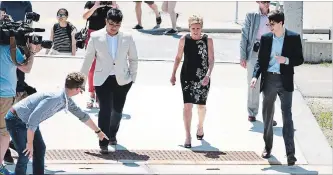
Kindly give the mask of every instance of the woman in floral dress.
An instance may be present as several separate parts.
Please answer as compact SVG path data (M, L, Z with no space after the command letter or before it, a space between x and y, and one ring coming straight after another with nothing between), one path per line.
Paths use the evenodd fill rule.
M176 79L175 75L184 52L184 60L181 71L180 76L182 90L183 94L184 108L183 116L184 114L184 122L186 134L186 138L185 142L184 147L191 148L191 136L190 132L192 115L192 108L193 104L197 104L199 118L199 122L196 135L198 140L202 140L204 135L203 129L203 125L206 112L206 103L210 87L210 77L214 64L214 54L213 43L212 39L205 34L201 34L203 23L203 19L195 15L189 18L189 22L190 34L183 35L179 42L178 51L175 61L172 75L170 81L172 85L175 85Z

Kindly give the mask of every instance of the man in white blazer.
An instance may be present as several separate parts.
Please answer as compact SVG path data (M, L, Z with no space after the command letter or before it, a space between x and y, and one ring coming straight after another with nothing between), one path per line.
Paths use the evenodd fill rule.
M100 110L98 116L98 125L101 129L108 137L109 141L105 139L99 142L102 154L108 154L108 145L116 145L117 143L116 135L118 131L127 94L133 82L135 82L138 68L138 57L135 43L131 35L119 31L123 17L122 12L118 9L111 8L107 13L105 28L93 32L87 46L84 62L81 69L81 72L87 75L94 58L96 55L96 64L93 83L95 87L96 93L99 100Z

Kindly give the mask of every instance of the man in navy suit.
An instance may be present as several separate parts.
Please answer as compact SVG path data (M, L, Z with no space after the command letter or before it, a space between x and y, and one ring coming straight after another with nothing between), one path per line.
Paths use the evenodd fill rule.
M260 47L258 56L258 60L255 66L250 87L255 87L256 82L261 74L260 90L263 94L263 104L262 113L264 125L264 134L265 148L262 154L262 158L268 158L271 156L271 152L273 145L273 127L274 105L277 95L278 95L281 101L281 106L283 122L283 139L284 139L288 165L294 165L297 160L295 157L294 130L292 115L292 99L294 88L294 66L298 66L304 63L301 38L300 35L284 28L284 13L276 10L269 13L268 17L269 21L268 25L270 28L271 32L263 35L260 42Z

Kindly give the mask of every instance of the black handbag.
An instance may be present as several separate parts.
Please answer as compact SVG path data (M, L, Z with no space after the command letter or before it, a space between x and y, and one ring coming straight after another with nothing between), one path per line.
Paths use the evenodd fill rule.
M25 90L29 96L30 95L33 94L37 92L36 88L32 87L28 85L26 85L25 88Z

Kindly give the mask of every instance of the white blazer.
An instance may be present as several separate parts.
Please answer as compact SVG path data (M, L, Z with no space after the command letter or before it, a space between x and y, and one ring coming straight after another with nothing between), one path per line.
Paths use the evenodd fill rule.
M137 74L138 64L138 57L135 43L131 35L122 32L118 32L117 37L117 44L116 58L113 58L109 50L107 39L107 35L106 27L97 31L92 32L88 43L84 60L81 70L81 72L87 75L92 64L94 58L96 57L96 65L94 73L94 77L93 86L101 86L109 76L111 71L115 72L116 79L119 85L125 85L131 82L131 81L135 82Z

